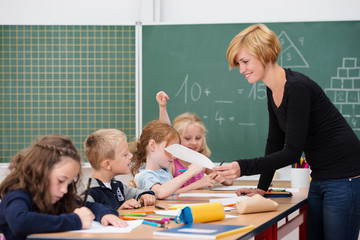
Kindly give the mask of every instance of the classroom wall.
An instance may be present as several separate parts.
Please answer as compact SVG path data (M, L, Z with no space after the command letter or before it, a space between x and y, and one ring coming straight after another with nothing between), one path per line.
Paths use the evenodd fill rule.
M139 20L145 24L160 23L216 23L239 22L260 22L315 21L350 20L359 20L360 1L356 0L345 0L341 1L333 0L299 0L295 1L281 0L270 1L266 0L242 1L244 0L195 0L106 0L102 1L90 0L63 0L59 1L53 0L0 0L0 24L26 24L30 25L53 24L78 25L99 25L134 24Z
M318 0L314 1L310 0L295 1L281 0L270 1L266 0L242 1L244 0L225 0L221 1L211 0L197 0L199 1L185 0L181 1L175 0L166 0L161 2L161 21L166 22L199 23L216 23L239 22L269 22L314 21L345 20L356 20L360 19L359 8L360 10L360 2L356 0L346 0L342 1L330 0Z

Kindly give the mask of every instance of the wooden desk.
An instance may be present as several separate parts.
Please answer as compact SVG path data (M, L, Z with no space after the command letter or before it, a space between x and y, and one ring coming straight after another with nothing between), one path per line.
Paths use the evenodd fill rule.
M307 189L301 189L301 191L293 194L293 197L285 198L271 198L275 201L279 203L279 207L277 211L261 213L247 214L242 215L238 214L236 210L232 210L226 214L239 216L235 218L222 219L221 221L211 222L217 224L242 225L255 225L253 230L221 238L222 240L231 239L238 239L245 240L255 236L255 240L268 239L277 239L277 237L282 237L296 228L300 226L300 239L305 239L305 222L307 199ZM41 240L48 239L121 239L155 239L153 232L160 229L146 225L141 225L133 230L131 233L123 234L108 233L104 234L96 233L76 233L68 232L41 234L34 234L28 237L28 239L37 239ZM205 203L209 202L209 198L190 198L172 197L166 200L158 200L156 204L166 208L173 204L177 204L193 202L201 202ZM285 224L278 228L277 225L278 222L297 210L300 210L300 214L292 220L286 221ZM155 210L154 206L150 206L139 209L140 211ZM172 220L168 227L170 228L180 226L173 221ZM201 190L201 192L214 192L219 193L220 191ZM167 239L162 237L156 236L157 239ZM126 210L125 212L130 212L130 210ZM222 193L230 193L228 191ZM172 237L171 239L177 239Z

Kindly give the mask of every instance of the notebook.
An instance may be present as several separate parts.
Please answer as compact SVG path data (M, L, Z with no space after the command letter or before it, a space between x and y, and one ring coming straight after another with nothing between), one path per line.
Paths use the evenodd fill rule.
M195 238L215 239L237 233L248 231L254 228L252 225L223 225L219 224L201 223L192 223L184 225L177 227L153 232L154 236L177 237L182 237L190 239Z

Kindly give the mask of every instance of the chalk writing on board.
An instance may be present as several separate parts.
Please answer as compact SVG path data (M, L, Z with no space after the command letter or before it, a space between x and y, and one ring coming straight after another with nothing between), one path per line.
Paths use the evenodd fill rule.
M331 77L330 82L330 88L326 88L325 91L327 95L348 122L352 128L355 132L360 133L360 65L357 64L357 58L344 57L342 61L342 66L338 67L336 76Z
M286 33L287 32L283 31L278 36L280 42L282 46L282 50L279 56L278 61L279 65L285 68L309 68L309 65L301 53L293 42ZM299 41L302 45L304 43L304 39L302 36L299 40Z
M190 90L190 97L192 101L197 101L200 99L202 91L201 88L200 84L199 84L196 82L194 82L191 87ZM183 89L184 91L184 103L187 104L188 98L188 74L187 74L184 81L183 82L175 96L176 97L180 94ZM210 90L206 90L206 95L210 94Z
M254 100L258 100L256 99L262 100L266 98L266 85L262 82L256 82L258 83L254 83L252 87L248 96L248 98L252 98Z
M182 92L184 95L184 104L187 104L190 100L195 102L200 100L202 93L202 89L201 85L197 82L189 83L189 74L186 74L185 78L181 85L180 85L179 89L175 95L177 98ZM255 83L252 88L247 98L255 100L261 100L266 98L266 87L264 83ZM234 122L236 117L232 116L226 118L221 114L220 110L216 110L215 116L212 118L221 126L224 121ZM231 100L222 100L218 99L214 101L214 106L218 107L221 105L230 105L235 102ZM255 123L250 123L238 122L237 125L242 126L255 126ZM204 91L205 95L208 96L212 93L207 87ZM237 89L236 92L240 95L244 93L244 89ZM209 119L209 115L203 115L202 118L205 119Z

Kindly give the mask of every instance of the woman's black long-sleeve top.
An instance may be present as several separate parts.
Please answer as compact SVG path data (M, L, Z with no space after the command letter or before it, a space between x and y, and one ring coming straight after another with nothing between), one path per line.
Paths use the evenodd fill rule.
M326 95L319 85L301 73L295 72L289 69L285 69L286 75L286 82L282 101L279 107L276 106L272 97L272 91L267 87L267 92L269 119L269 130L265 153L264 157L252 159L245 159L237 160L240 166L241 172L241 176L248 175L261 174L259 181L258 188L267 190L272 180L275 170L298 162L303 151L312 171L311 176L314 179L338 179L352 177L360 175L360 141L345 119ZM358 109L360 116L360 109Z

